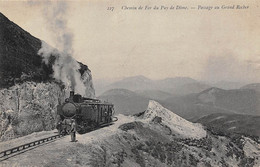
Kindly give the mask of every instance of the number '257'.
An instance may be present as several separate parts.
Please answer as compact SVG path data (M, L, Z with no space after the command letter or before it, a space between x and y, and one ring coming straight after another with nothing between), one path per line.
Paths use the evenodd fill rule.
M114 9L114 7L108 7L107 10L113 11Z

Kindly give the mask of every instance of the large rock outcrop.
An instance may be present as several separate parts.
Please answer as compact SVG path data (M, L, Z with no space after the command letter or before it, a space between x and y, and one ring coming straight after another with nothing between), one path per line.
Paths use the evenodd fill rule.
M0 136L2 141L10 139L29 134L36 131L49 130L55 128L56 112L56 108L58 104L64 100L66 93L57 83L44 83L26 82L22 84L17 84L13 86L8 89L4 89L0 90L0 123L1 121L0 129L1 131Z
M161 106L158 102L151 100L150 101L147 109L144 113L143 118L148 121L154 121L156 118L161 120L160 122L165 126L169 127L173 133L188 138L195 138L199 139L205 137L206 137L206 132L203 127L199 124L190 122L179 116L175 114L171 111Z

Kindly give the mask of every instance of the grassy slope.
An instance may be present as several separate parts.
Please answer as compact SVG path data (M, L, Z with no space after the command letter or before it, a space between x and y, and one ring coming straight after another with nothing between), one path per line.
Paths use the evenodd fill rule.
M231 136L234 134L242 134L248 136L256 136L260 137L260 128L259 130L260 124L260 116L245 115L233 114L228 114L216 113L218 114L213 114L206 116L196 121L204 125L210 130L218 134Z

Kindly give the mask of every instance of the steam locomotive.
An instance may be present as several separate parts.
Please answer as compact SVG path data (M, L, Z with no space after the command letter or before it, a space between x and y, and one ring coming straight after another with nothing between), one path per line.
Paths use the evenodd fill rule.
M57 128L60 134L64 134L65 135L70 133L72 120L75 120L76 124L76 131L81 134L94 129L97 128L112 124L113 122L117 121L117 118L113 116L114 114L114 105L110 103L106 102L101 102L101 100L89 98L82 97L82 96L71 91L70 93L70 97L66 99L64 103L60 105L57 106L57 115L59 116L59 120L57 124Z

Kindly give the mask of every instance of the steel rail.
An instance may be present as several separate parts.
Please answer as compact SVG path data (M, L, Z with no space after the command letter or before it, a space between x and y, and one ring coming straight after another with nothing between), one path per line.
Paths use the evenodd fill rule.
M3 158L10 155L21 151L24 150L28 149L28 148L36 146L50 141L63 137L65 135L58 134L60 135L56 135L41 139L28 143L22 145L0 152L0 158Z

